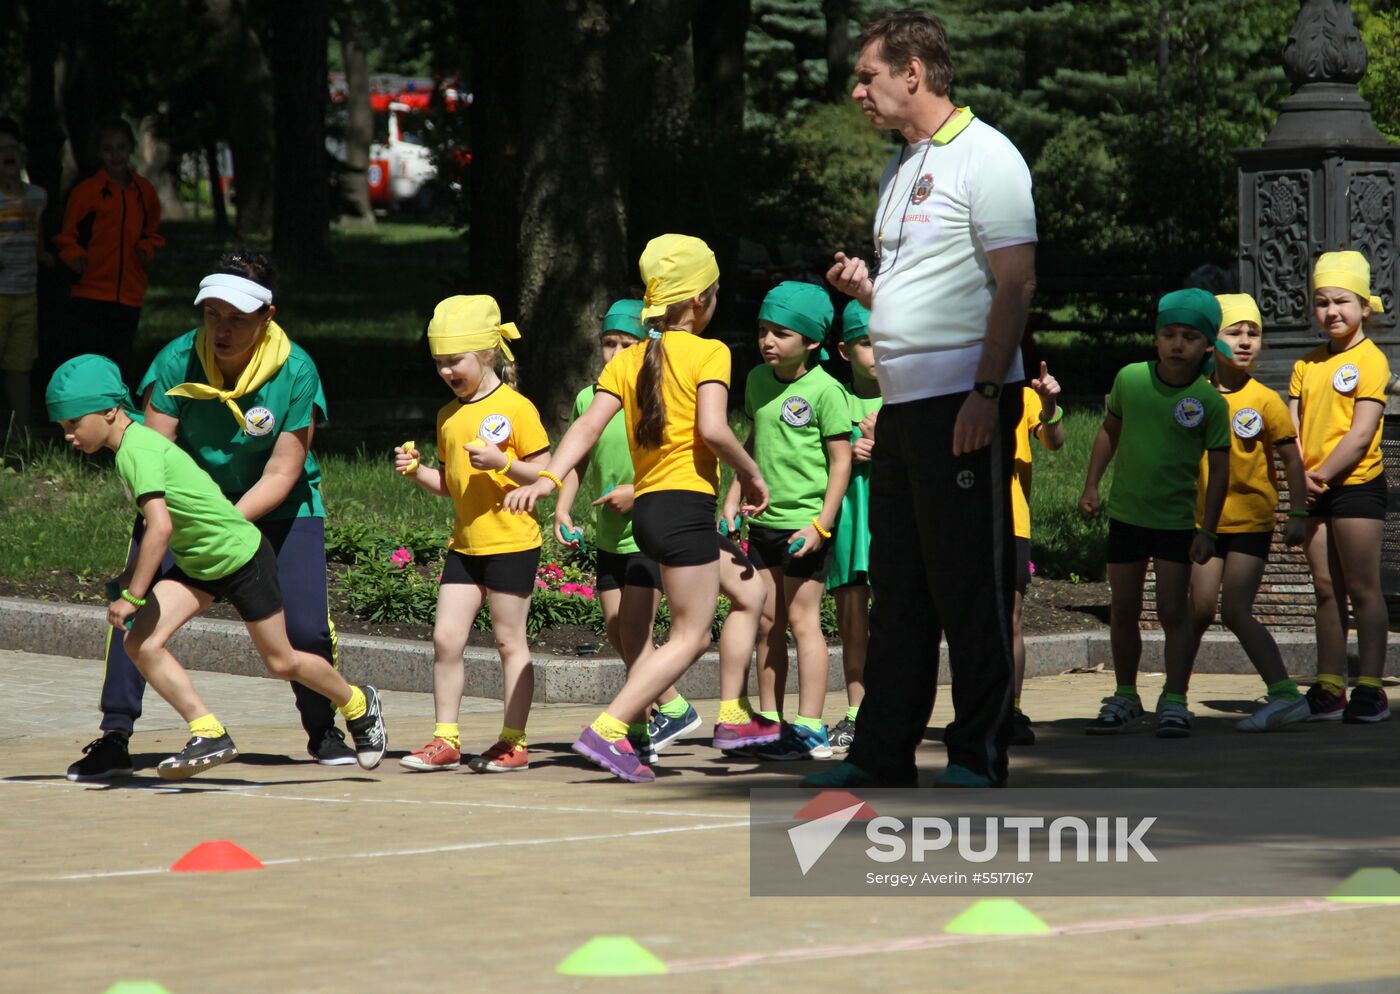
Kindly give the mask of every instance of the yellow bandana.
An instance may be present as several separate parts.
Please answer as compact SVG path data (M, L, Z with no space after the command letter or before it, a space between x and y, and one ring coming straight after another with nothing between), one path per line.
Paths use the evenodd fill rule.
M204 327L196 333L195 352L200 361L207 383L186 382L166 391L167 396L185 397L198 400L218 400L229 408L242 430L247 433L246 418L235 400L257 390L276 375L289 356L291 343L285 333L275 321L270 321L254 351L253 355L232 389L225 389L223 376L216 363L212 342Z
M1262 330L1262 316L1257 304L1250 294L1216 294L1216 299L1220 305L1222 314L1219 330L1223 331L1237 323L1250 322Z
M437 305L427 330L430 351L434 355L457 355L499 347L506 359L514 363L514 356L505 341L519 339L521 335L514 323L501 323L499 306L490 295L457 295L443 300Z
M1384 313L1381 298L1372 294L1370 266L1364 255L1356 251L1326 252L1318 258L1315 264L1312 283L1313 288L1336 287L1353 292L1369 305L1374 313Z
M668 234L651 239L640 258L640 272L646 288L641 320L664 315L668 306L699 296L719 279L719 270L713 253L705 242L692 236Z

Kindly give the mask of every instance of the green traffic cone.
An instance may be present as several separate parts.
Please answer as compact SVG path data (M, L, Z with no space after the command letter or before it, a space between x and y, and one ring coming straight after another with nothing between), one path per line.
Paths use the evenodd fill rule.
M1389 867L1360 868L1352 874L1328 896L1326 900L1342 903L1373 903L1400 904L1400 873Z
M1050 931L1049 926L1038 917L1011 897L978 900L947 924L944 929L945 933L972 935L1005 935L1042 934Z
M127 980L117 982L107 989L103 994L169 994L166 988L153 980Z
M624 976L665 974L669 970L661 960L629 936L610 935L594 937L573 951L557 965L556 972L565 975L588 976Z

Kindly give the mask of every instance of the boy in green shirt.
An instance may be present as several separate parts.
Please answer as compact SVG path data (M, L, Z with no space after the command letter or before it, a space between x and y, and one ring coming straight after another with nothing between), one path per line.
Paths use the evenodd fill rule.
M1156 324L1157 361L1129 365L1118 373L1107 403L1107 414L1095 440L1079 509L1095 517L1102 509L1097 487L1110 460L1116 460L1107 548L1108 577L1111 589L1110 635L1117 687L1085 730L1090 734L1116 734L1145 715L1136 687L1141 651L1139 624L1148 559L1155 563L1157 611L1165 636L1166 687L1157 707L1157 737L1179 738L1191 735L1192 715L1185 700L1196 644L1187 600L1192 563L1206 563L1214 553L1215 531L1228 487L1230 436L1227 402L1202 374L1217 337L1221 315L1219 303L1205 290L1191 289L1172 292L1160 299ZM1203 453L1208 453L1208 479L1201 528L1195 529L1196 488Z
M629 670L651 646L654 621L661 594L660 565L641 552L632 534L631 513L634 497L634 472L625 416L621 411L612 418L579 469L566 474L555 505L554 520L556 535L566 545L577 547L582 542L583 530L575 527L571 509L580 487L580 473L585 474L594 495L595 523L596 585L604 616L608 639ZM662 694L648 721L631 723L627 737L642 760L650 766L664 747L701 726L700 716L685 698L672 687ZM600 341L604 366L619 352L645 339L646 331L641 319L643 300L625 299L614 302L604 317ZM591 403L597 389L591 384L578 391L571 418L578 420Z
M193 459L166 437L133 419L130 398L116 365L104 356L82 355L59 366L48 386L46 399L50 417L61 425L67 441L88 454L105 447L115 452L117 473L145 519L145 532L133 562L119 580L122 590L108 608L108 623L119 631L130 622L124 645L147 681L189 725L191 737L181 752L160 762L156 771L162 779L183 779L238 757L231 736L198 695L186 671L165 647L170 637L219 597L231 603L244 621L269 672L282 679L295 680L329 698L345 716L361 768L373 769L382 758L388 744L376 689L351 686L324 658L293 649L287 637L274 552L257 528L243 517ZM167 547L175 560L175 569L157 576Z

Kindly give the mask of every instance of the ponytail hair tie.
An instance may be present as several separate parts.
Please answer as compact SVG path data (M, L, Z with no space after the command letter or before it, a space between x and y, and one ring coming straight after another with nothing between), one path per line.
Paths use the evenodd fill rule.
M663 332L656 328L650 328L648 331L648 339L659 340L663 337Z

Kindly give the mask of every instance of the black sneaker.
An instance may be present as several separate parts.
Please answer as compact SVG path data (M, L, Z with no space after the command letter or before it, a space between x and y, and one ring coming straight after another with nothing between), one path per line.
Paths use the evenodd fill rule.
M308 753L319 765L334 766L354 765L357 761L355 751L347 747L344 734L334 725L321 732L319 737L313 737L308 744Z
M198 773L237 758L238 751L230 736L226 733L213 739L197 736L190 738L181 752L160 762L157 767L157 773L160 778L170 780L186 779Z
M833 755L846 755L854 741L855 733L855 722L849 718L843 717L829 732L829 742Z
M98 781L111 778L132 776L134 772L128 749L128 737L118 732L108 732L83 748L84 757L68 767L66 775L69 781Z
M355 744L356 758L360 766L365 769L373 769L380 763L387 749L387 734L383 720L377 691L371 686L361 687L366 699L366 712L359 719L347 720L347 726Z
M1036 736L1031 726L1031 722L1027 715L1018 708L1013 707L1011 716L1012 726L1012 733L1009 745L1017 746L1029 746L1035 744Z

